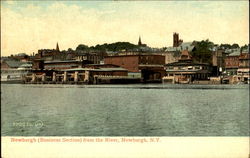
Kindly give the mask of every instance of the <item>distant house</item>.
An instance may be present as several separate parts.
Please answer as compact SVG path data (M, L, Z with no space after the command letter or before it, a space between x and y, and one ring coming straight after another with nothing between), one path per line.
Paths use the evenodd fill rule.
M100 63L104 58L104 56L100 53L96 53L93 52L89 53L76 53L75 57L72 59L80 61L84 61L85 60L90 62L88 63L95 64L100 64Z
M31 60L31 57L24 53L19 53L19 54L9 57L11 58L22 62L26 62Z
M216 46L214 47L213 47L211 51L212 51L212 61L211 61L213 68L213 75L218 76L220 76L225 69L225 61L226 55L225 50L220 48Z
M212 50L212 65L215 66L223 68L225 67L225 60L224 60L226 56L226 54L224 50L222 49L220 49L216 47Z
M237 71L237 75L239 80L243 82L248 82L249 84L250 78L250 54L248 53L242 53L239 57L239 67Z
M237 72L239 65L239 59L240 53L241 55L240 49L229 49L231 50L226 50L227 56L226 54L225 61L225 69L227 74L230 75L236 75L237 73Z
M182 42L179 46L175 47L167 47L163 53L161 54L165 56L165 64L176 62L178 61L181 55L181 52L184 50L188 50L186 51L191 52L195 50L195 46L193 42L184 42L184 43Z
M17 69L19 66L23 64L23 63L17 60L9 59L4 59L6 60L2 60L1 63L1 70L2 70Z
M39 52L35 55L35 59L38 60L42 60L40 59L49 61L53 60L57 60L61 58L63 54L66 54L61 52L60 51L59 46L57 42L56 49L41 49L37 51Z
M212 68L210 64L206 63L200 63L194 62L192 61L192 57L189 53L188 50L183 50L181 53L180 57L177 62L176 62L165 64L166 77L169 77L173 79L171 80L176 80L178 83L180 79L183 79L187 81L187 82L191 82L195 80L207 80L209 76L210 77L212 70Z
M22 79L22 76L30 72L32 66L31 62L21 62L18 60L11 58L4 58L6 59L1 59L1 81L6 81L16 83L21 83Z

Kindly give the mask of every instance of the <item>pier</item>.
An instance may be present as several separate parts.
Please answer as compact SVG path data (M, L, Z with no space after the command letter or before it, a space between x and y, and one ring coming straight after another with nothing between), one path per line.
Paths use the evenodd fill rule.
M85 68L74 68L76 69L56 70L35 70L23 76L23 83L28 84L118 84L139 83L142 81L141 78L137 78L128 76L128 73L126 69L120 68L101 68L97 69Z

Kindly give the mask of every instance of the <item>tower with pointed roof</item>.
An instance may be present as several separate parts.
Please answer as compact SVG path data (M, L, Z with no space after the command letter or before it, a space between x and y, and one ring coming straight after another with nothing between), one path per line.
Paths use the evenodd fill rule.
M141 38L139 35L139 39L138 44L139 46L142 45Z
M56 51L60 52L58 43L57 41L56 50Z

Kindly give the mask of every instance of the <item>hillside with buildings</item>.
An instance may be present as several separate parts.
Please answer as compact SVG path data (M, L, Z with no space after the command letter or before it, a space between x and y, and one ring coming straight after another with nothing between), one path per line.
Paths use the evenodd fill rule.
M186 42L179 38L179 33L173 33L173 45L168 47L160 48L153 48L143 44L140 36L137 45L127 42L117 42L109 44L99 44L95 46L88 46L84 44L80 44L74 49L70 48L67 50L60 50L58 42L55 49L39 49L37 53L30 55L23 53L1 58L1 63L2 79L5 73L7 79L11 78L11 73L25 72L25 82L64 82L70 81L86 83L115 82L122 82L126 83L139 82L153 82L190 83L228 83L249 82L249 45L245 45L241 47L237 44L215 44L209 40Z

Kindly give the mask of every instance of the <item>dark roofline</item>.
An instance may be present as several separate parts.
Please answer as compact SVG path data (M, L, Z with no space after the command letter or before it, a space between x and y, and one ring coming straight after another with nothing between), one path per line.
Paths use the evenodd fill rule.
M103 58L112 57L118 57L131 56L163 56L164 58L164 55L158 54L140 54L134 55L136 54L128 55L130 54L126 55L118 55L106 56Z
M120 66L112 64L85 64L85 66L106 66L110 65L111 66L120 67Z
M196 65L203 66L210 66L210 64L208 63L202 63L188 62L175 62L173 63L166 64L163 66L181 66L185 65L189 66L187 65L192 66Z
M76 63L80 63L83 61L71 60L66 60L62 61L44 61L45 64L56 63L68 63L72 62Z

